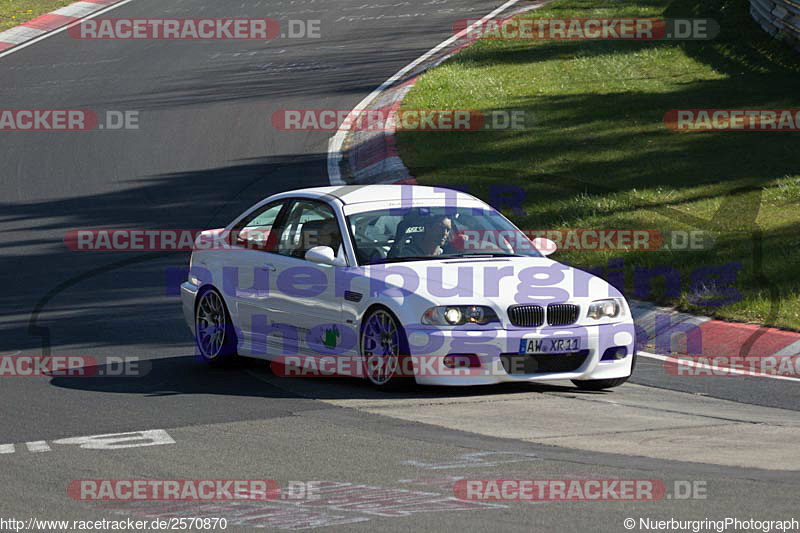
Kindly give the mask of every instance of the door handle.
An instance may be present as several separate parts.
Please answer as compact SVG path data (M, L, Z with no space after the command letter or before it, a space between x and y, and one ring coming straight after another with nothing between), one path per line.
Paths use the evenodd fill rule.
M275 266L272 264L265 264L264 263L263 268L271 272L275 272L277 270Z

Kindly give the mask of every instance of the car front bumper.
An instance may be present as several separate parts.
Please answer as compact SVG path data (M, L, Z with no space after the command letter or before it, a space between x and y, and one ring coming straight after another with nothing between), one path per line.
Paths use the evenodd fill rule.
M600 325L507 330L503 329L480 329L468 330L446 329L406 329L410 352L414 361L414 372L417 383L427 385L467 386L511 382L533 382L559 380L589 380L623 378L630 375L635 352L635 333L633 321ZM577 337L581 339L580 353L557 353L542 355L519 355L520 341L524 339L555 339ZM480 360L480 367L448 368L440 363L448 355L467 355ZM624 348L625 356L611 356L610 351L614 348Z
M180 287L182 307L185 320L193 336L195 335L194 327L195 329L194 310L195 300L199 287L191 282L186 280Z

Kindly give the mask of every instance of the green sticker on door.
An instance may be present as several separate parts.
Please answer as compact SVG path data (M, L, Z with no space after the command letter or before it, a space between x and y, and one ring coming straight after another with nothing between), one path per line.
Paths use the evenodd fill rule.
M340 336L340 333L337 326L334 325L333 328L327 329L325 331L325 335L322 341L325 346L329 348L335 348L338 343L338 340Z

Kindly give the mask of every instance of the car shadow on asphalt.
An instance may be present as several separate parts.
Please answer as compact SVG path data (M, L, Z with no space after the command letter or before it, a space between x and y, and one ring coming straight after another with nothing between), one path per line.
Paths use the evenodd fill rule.
M50 384L57 387L98 392L157 396L204 394L274 398L299 398L333 400L355 399L360 400L469 398L531 393L558 393L599 394L582 391L568 384L562 385L546 383L508 383L495 385L451 387L413 385L398 391L377 390L364 380L353 377L283 377L273 373L269 362L255 359L239 359L234 363L222 366L213 366L197 361L193 355L152 359L141 359L127 366L117 361L82 368L80 374L52 376Z
M315 153L279 155L236 161L225 167L178 172L130 179L110 191L57 199L38 199L25 202L0 202L0 247L3 251L7 276L15 281L0 296L0 336L3 340L1 351L42 349L43 353L57 353L65 345L99 347L117 350L119 346L168 346L191 339L183 322L176 275L188 267L190 250L110 250L76 251L69 248L64 239L70 230L103 228L200 230L224 226L248 207L272 194L304 186L327 185L327 153Z

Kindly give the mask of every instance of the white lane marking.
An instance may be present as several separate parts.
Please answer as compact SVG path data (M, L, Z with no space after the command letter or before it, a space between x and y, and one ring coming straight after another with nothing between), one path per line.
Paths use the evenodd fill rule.
M639 351L638 355L667 362L668 361L692 367L700 368L711 371L722 371L721 367L714 367L693 361L679 359L674 357L660 355ZM800 378L787 376L782 376L751 372L735 369L725 369L724 371L728 373L752 377L761 377L773 379L800 382Z
M52 444L61 445L77 445L80 449L97 450L114 450L170 444L176 444L175 440L164 430L160 429L122 433L67 438L51 441ZM25 443L26 448L33 453L53 451L47 441L31 441ZM8 454L15 453L15 444L0 444L0 454Z
M175 441L165 430L157 429L142 431L69 438L56 440L53 444L70 444L79 445L82 449L105 450L111 450L170 444L175 444Z
M26 446L29 452L38 453L51 451L50 447L46 441L34 441L30 442L25 442Z
M350 117L354 113L363 111L369 103L376 98L385 90L414 68L463 36L476 27L480 26L487 20L494 17L508 8L519 2L519 0L508 0L498 8L463 30L444 41L401 69L366 97L350 111ZM341 149L348 131L344 126L347 121L345 119L329 142L327 163L329 180L331 185L344 185L339 168L342 157Z
M800 355L800 339L782 349L774 354L772 355L779 356L783 356Z
M91 19L101 15L131 2L135 0L122 0L119 2L109 6L62 27L45 33L31 40L18 45L4 52L0 53L0 59L11 54L28 47L40 41L64 31L80 23L84 20Z

